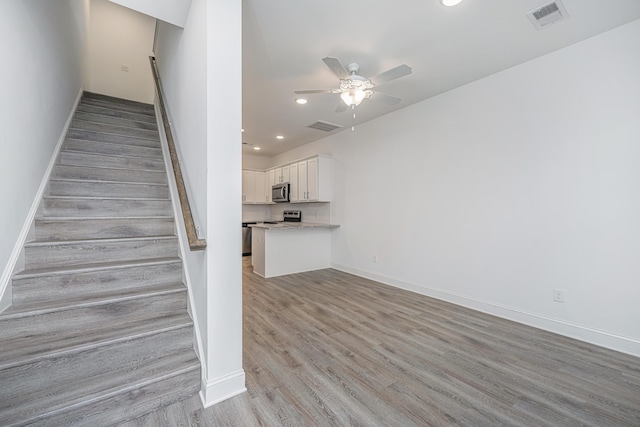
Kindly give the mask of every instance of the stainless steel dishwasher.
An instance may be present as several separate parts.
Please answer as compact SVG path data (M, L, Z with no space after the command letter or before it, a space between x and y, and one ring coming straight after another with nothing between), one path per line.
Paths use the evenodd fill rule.
M251 251L252 229L247 225L255 224L257 222L242 222L242 256L247 256L251 255Z

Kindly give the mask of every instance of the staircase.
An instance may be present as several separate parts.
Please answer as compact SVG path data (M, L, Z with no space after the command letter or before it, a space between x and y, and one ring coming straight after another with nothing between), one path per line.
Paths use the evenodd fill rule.
M77 109L34 225L33 239L24 246L25 269L13 277L13 306L0 314L0 426L47 425L116 425L196 394L200 388L200 365L194 350L193 323L187 311L187 290L182 281L182 267L161 147L153 106L89 93L85 93Z

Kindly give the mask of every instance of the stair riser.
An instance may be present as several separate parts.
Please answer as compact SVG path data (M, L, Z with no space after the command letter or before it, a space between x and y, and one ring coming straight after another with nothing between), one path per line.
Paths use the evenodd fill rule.
M41 403L46 408L56 404L64 404L58 396L41 396L47 391L42 389L44 383L48 389L55 389L66 384L70 386L89 377L96 377L111 371L142 370L136 374L141 375L144 370L144 364L164 356L191 349L192 345L192 328L188 327L145 337L49 358L45 360L0 371L0 383L4 384L0 389L0 414L17 403L29 405L26 399L36 397L43 397L50 401ZM124 384L131 380L121 377ZM153 375L152 371L147 375Z
M182 281L182 265L180 260L150 265L133 266L110 269L102 269L66 274L53 274L31 277L17 277L12 280L13 302L16 306L28 303L35 303L85 297L98 296L102 294L148 286L160 285Z
M176 237L169 239L139 240L122 242L118 241L96 241L72 243L49 244L45 246L40 245L34 246L29 244L25 248L26 269L33 269L68 266L130 260L134 259L139 260L174 257L178 257L178 242Z
M158 148L143 147L131 145L127 145L118 143L88 141L84 140L67 139L64 144L63 150L88 153L127 156L157 159L163 159L162 150Z
M104 103L108 103L116 106L120 105L133 106L142 109L146 111L153 111L153 104L110 96L93 92L83 92L81 101L88 100L102 101Z
M146 114L138 114L114 110L112 110L103 106L97 106L85 104L79 104L77 111L82 112L94 114L105 115L110 117L121 118L128 120L132 120L145 122L149 123L156 124L156 117Z
M57 340L71 339L84 333L88 334L97 329L103 329L108 325L114 328L127 324L140 323L164 316L186 313L187 301L186 287L177 292L109 303L106 300L103 304L87 307L81 307L47 313L16 318L5 316L0 316L0 338L7 347L30 348L39 340L53 342Z
M157 132L158 128L156 123L150 123L142 121L125 119L117 117L113 117L105 115L78 111L74 116L74 120L76 119L80 121L87 121L131 128L150 130Z
M152 171L128 169L99 168L93 167L71 166L63 165L56 165L54 169L54 178L112 181L144 183L167 184L166 171Z
M77 152L62 151L60 155L60 164L67 165L112 168L122 168L141 169L158 171L165 170L164 159L151 159L135 157L130 157L115 155L111 156L107 155Z
M162 216L171 216L173 213L170 200L133 200L85 199L63 198L44 198L42 205L42 212L44 216L55 217L67 217L79 215L85 217L132 217L139 216L144 217L157 215Z
M105 142L136 146L145 147L160 148L160 142L157 133L152 134L151 139L127 134L105 133L97 131L70 128L66 137L72 139L85 140L99 142ZM138 131L144 133L149 131Z
M138 184L85 181L50 180L50 196L96 197L133 198L169 199L169 195L168 186L157 184Z
M93 239L106 238L137 237L164 236L174 234L174 224L173 219L151 218L112 218L108 219L62 219L58 220L48 219L36 219L35 224L35 237L37 241Z
M80 426L91 425L96 426L117 425L125 421L133 420L153 411L167 406L172 403L180 401L196 395L200 390L201 375L198 369L165 380L147 385L138 389L134 392L115 396L68 412L62 415L50 417L41 423L37 422L30 426L39 427L54 425L65 425Z
M142 129L135 127L120 126L108 123L95 122L93 121L79 120L76 115L70 126L71 129L86 131L91 131L100 132L108 134L114 134L131 137L143 138L154 141L159 141L159 132L155 129ZM158 146L156 144L149 146Z

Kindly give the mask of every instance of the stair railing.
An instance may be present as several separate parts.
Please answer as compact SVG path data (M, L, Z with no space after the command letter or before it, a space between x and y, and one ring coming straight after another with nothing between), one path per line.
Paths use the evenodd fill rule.
M149 56L150 61L161 115L165 132L178 193L190 250L195 251L206 249L206 240L198 238L197 230L194 223L191 209L187 194L173 137L164 101L164 97L155 59L155 57Z

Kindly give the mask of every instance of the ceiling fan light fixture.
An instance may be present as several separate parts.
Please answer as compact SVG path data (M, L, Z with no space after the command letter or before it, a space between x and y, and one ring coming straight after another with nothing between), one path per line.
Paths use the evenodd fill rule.
M362 90L358 89L350 89L341 93L340 96L343 101L347 105L353 108L361 103L367 96L369 91Z
M444 6L449 7L454 6L459 4L463 0L440 0L441 4Z

